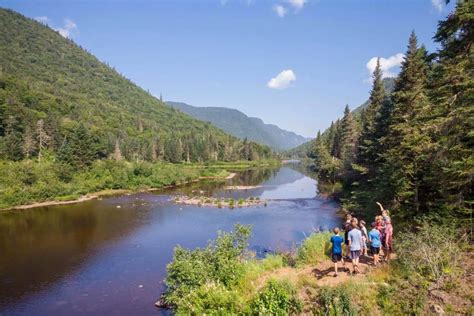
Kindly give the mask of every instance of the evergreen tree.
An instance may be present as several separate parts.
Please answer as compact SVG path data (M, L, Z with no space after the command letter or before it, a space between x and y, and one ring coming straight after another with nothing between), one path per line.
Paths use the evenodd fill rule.
M381 176L391 186L390 190L396 203L401 203L402 212L407 215L415 215L420 213L420 207L427 202L420 201L426 194L427 189L423 178L427 171L427 150L430 145L430 140L425 129L425 121L429 111L430 105L427 94L427 76L429 67L426 57L426 52L424 48L418 48L416 35L413 31L409 39L408 49L401 67L401 71L396 81L395 89L392 95L395 105L389 131L382 131L386 136L383 142L387 147L387 151L382 153L384 160L384 170Z
M80 125L72 129L65 137L64 143L58 155L60 160L69 164L74 168L78 169L82 169L92 164L93 161L101 157L101 152L100 145L97 140L82 123Z
M345 168L349 168L354 159L355 150L357 141L357 128L352 114L347 104L344 111L344 115L341 121L340 134L340 145L339 143L340 151L340 158L343 163Z
M359 139L358 150L358 162L369 169L373 169L371 166L377 158L379 152L378 141L379 135L377 135L377 128L376 119L381 107L382 107L385 100L385 92L382 80L382 72L380 64L380 59L377 59L376 67L373 74L373 85L370 93L369 104L365 110L362 123L363 125L361 134Z
M436 143L431 149L431 158L435 168L431 175L432 179L441 181L442 185L439 189L439 204L451 214L472 215L474 166L474 106L474 62L472 45L474 36L474 1L459 1L456 6L455 12L439 23L438 29L434 39L441 44L441 49L438 54L438 60L431 83L432 116L429 122L429 130Z

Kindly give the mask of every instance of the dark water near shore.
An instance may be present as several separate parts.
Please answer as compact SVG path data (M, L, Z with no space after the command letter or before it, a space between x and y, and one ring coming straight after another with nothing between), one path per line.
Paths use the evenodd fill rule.
M112 197L75 204L0 213L0 315L73 315L77 314L116 315L158 314L163 313L154 307L154 303L164 289L162 281L165 276L165 267L172 257L173 248L178 244L187 247L204 246L208 240L215 238L217 230L231 230L235 223L250 224L254 227L249 246L261 257L268 251L288 249L294 247L313 231L334 226L339 222L336 213L337 204L318 197L315 180L292 168L284 167L274 170L250 170L241 172L234 179L227 181L227 185L262 185L252 190L225 190L225 182L201 182L177 189L151 193L142 193ZM173 195L194 192L209 196L256 197L268 200L268 206L229 209L176 205L169 201Z

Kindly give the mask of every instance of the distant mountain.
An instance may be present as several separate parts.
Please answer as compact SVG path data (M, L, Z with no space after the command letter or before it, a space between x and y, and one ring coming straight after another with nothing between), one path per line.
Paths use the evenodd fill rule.
M296 134L296 133L284 130L275 125L269 124L265 124L260 118L249 117L240 111L233 109L221 107L197 107L183 103L167 101L166 104L187 114L197 119L209 122L219 128L232 135L242 139L247 138L250 140L266 145L278 151L288 150L306 142L310 139Z

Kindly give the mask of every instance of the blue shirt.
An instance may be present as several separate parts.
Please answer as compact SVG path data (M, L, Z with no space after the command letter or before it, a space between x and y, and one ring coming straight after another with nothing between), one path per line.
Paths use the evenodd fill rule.
M342 248L341 244L342 244L344 240L343 237L342 237L338 235L334 235L331 237L332 249L332 253L335 254L342 254Z
M354 228L348 233L348 238L350 241L350 251L356 251L361 250L362 236L360 229Z
M369 239L371 242L371 246L375 248L380 248L381 246L380 232L376 229L372 229L369 233Z

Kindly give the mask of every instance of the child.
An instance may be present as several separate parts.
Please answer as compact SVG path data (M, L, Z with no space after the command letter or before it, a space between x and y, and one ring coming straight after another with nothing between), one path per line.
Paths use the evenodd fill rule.
M346 257L349 258L350 258L349 240L349 239L348 235L351 229L351 223L346 221L346 223L344 229L344 240L346 247Z
M334 277L338 277L338 261L342 261L343 268L346 269L345 263L342 257L342 245L344 241L343 237L339 236L340 231L338 227L335 227L333 231L334 231L334 235L331 237L332 249L332 260L334 264L334 266L335 272Z
M359 225L362 235L362 254L366 256L367 256L367 247L368 235L365 221L361 220Z
M369 233L368 235L370 244L370 249L374 259L374 265L376 266L379 261L379 255L381 244L381 238L379 230L377 230L375 221L372 224L372 229Z
M361 251L362 237L361 231L357 228L357 225L354 221L352 224L352 230L348 233L349 241L349 245L350 251L353 267L353 271L354 273L358 273L360 272L358 267L359 259Z
M391 223L390 217L388 217L388 219L386 222L384 234L385 236L384 240L384 244L386 252L386 259L384 259L388 262L390 259L390 255L393 250L393 244L392 246L393 236L393 227Z

